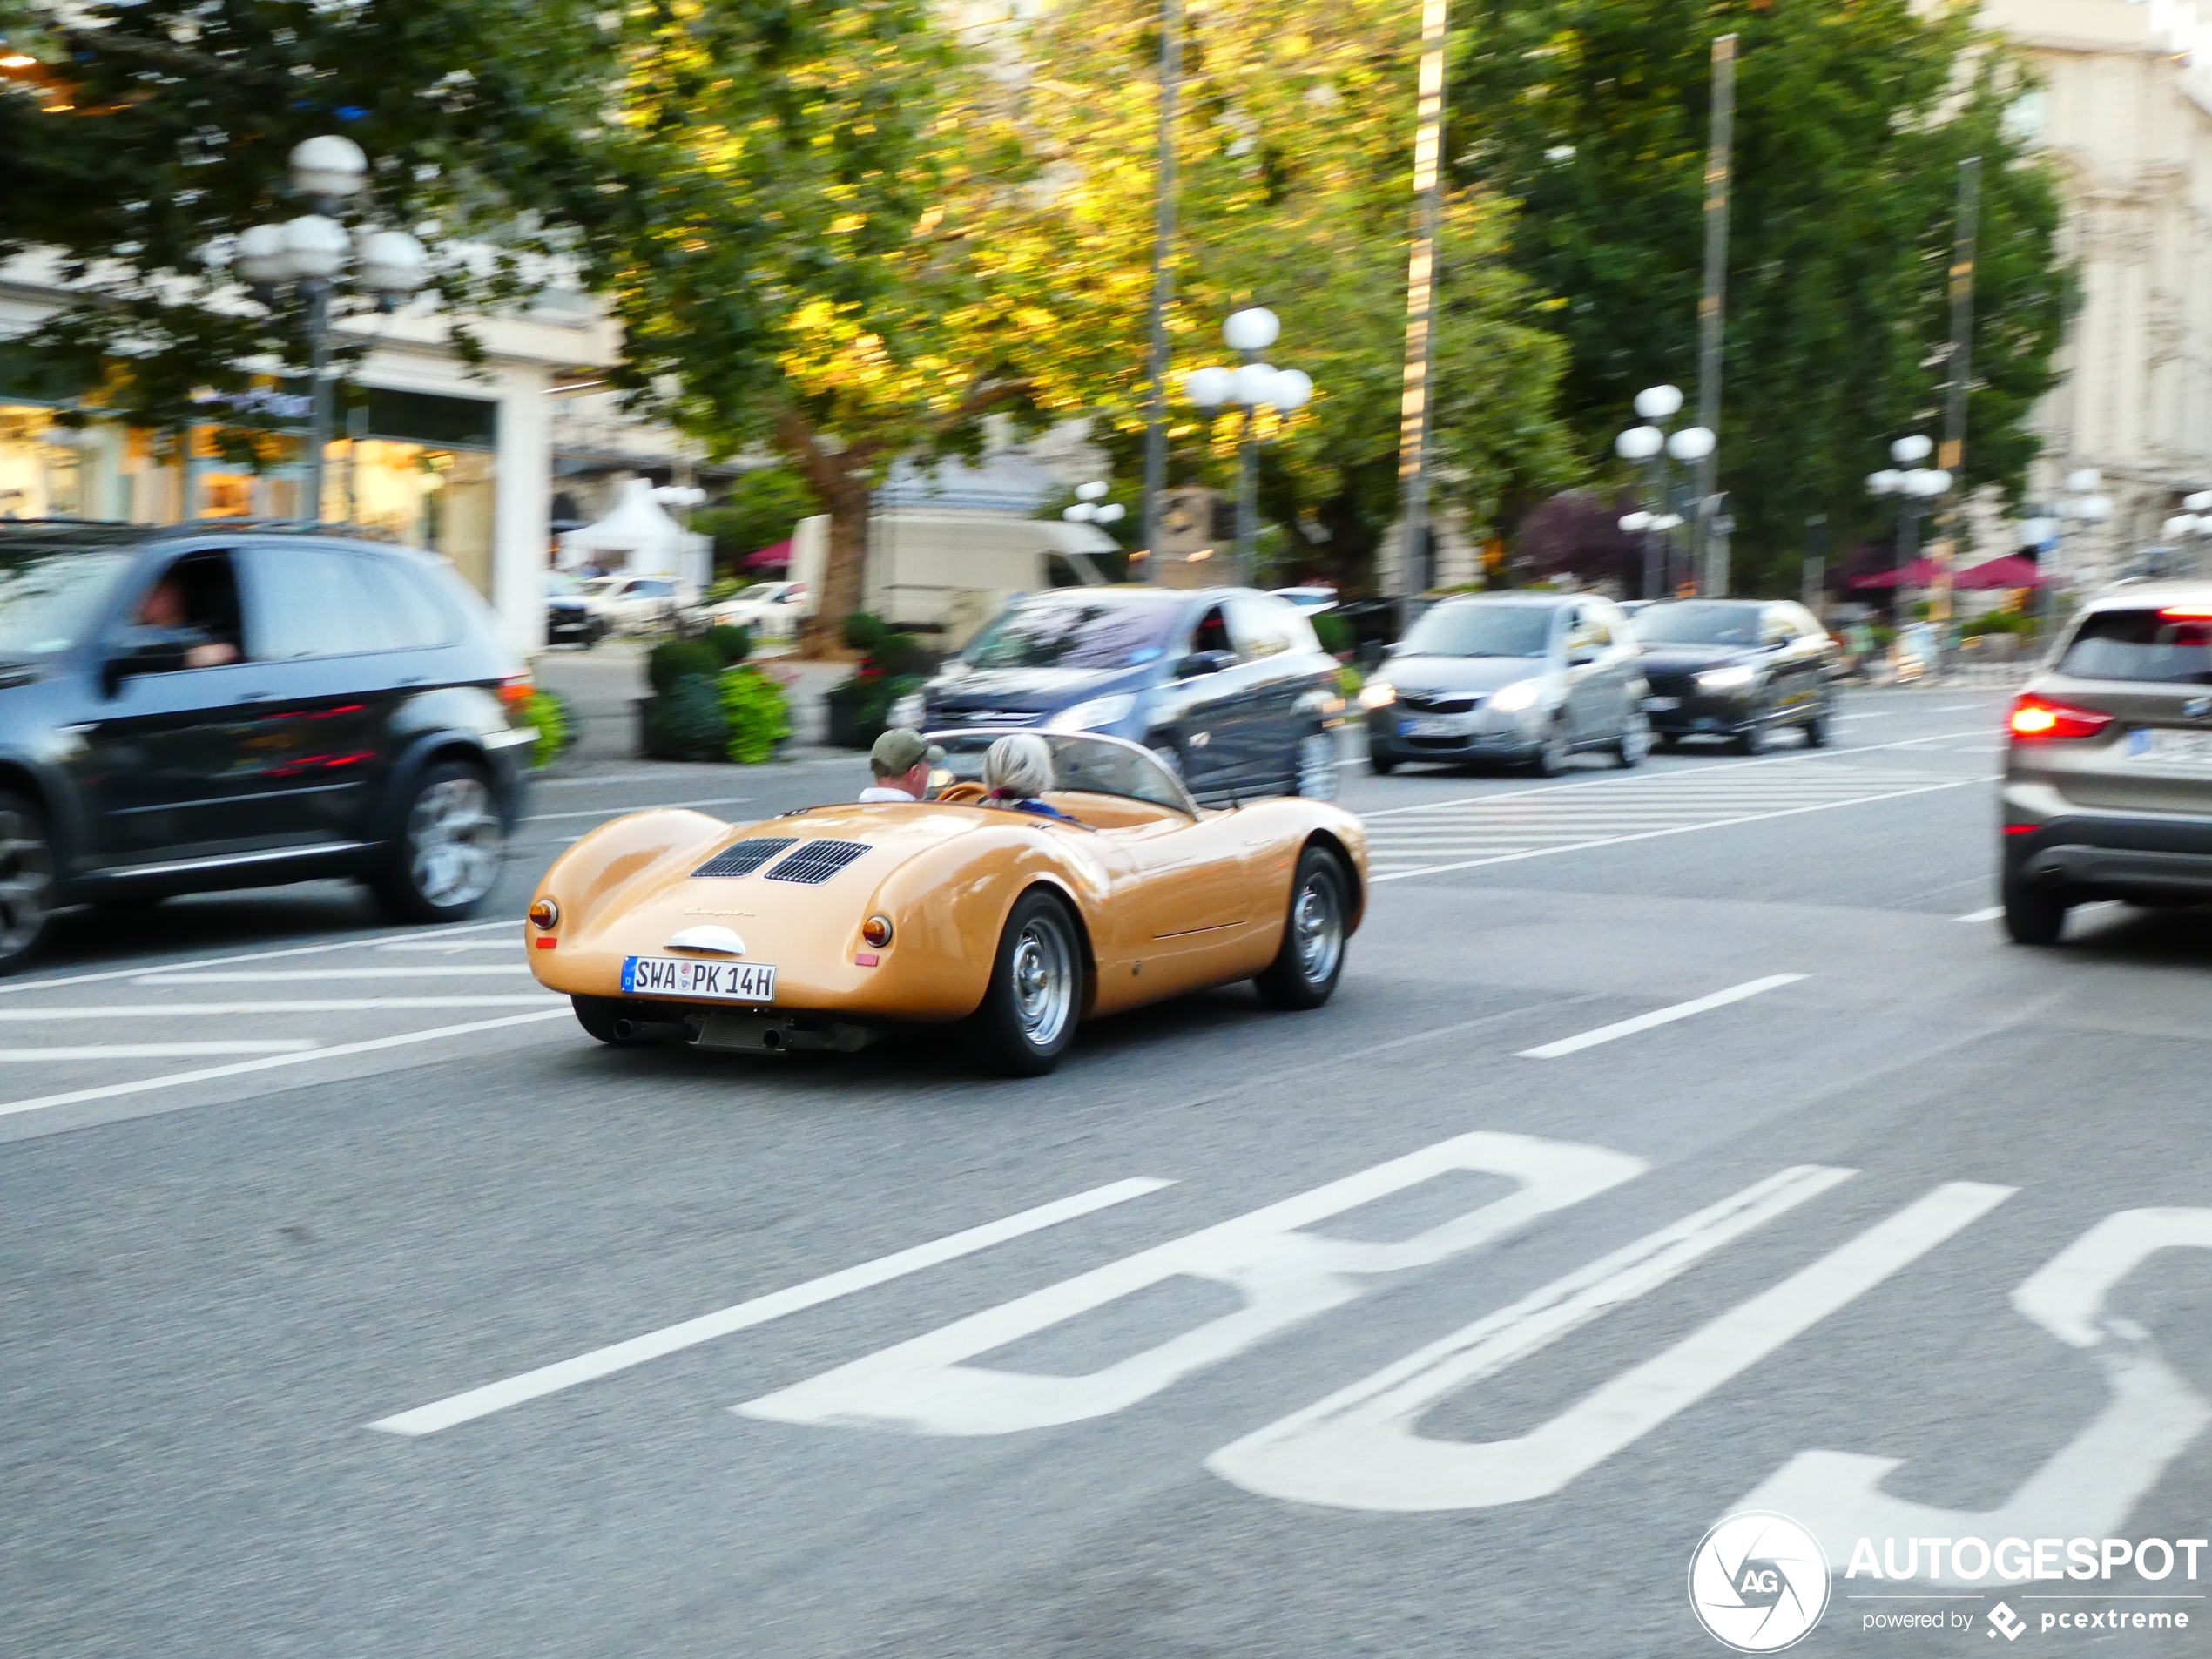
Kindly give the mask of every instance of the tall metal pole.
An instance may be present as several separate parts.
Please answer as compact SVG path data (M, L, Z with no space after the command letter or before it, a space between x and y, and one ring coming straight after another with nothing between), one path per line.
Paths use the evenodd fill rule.
M1166 314L1173 290L1172 252L1177 215L1177 155L1175 140L1182 55L1183 16L1181 0L1163 0L1158 96L1159 122L1152 287L1150 309L1150 388L1141 514L1145 549L1145 580L1153 580L1160 538L1159 500L1167 481L1167 380L1170 358Z
M330 283L322 279L310 279L302 284L307 297L311 366L311 417L306 476L307 511L301 516L312 523L323 523L323 488L326 453L330 439L332 422L331 390L327 374Z
M1244 410L1239 448L1240 480L1236 523L1236 580L1239 585L1251 586L1255 571L1257 516L1256 499L1258 446L1255 435L1256 409L1248 404Z
M1825 580L1824 556L1826 543L1827 520L1825 514L1808 515L1805 523L1805 546L1802 577L1802 604L1817 614L1823 610L1822 599Z
M1411 624L1419 560L1427 540L1427 467L1433 406L1433 301L1441 192L1440 166L1448 0L1423 0L1413 176L1417 210L1408 279L1406 346L1401 411L1400 477L1402 498L1397 624L1401 632Z
M1720 415L1737 36L1730 33L1714 40L1711 57L1711 110L1703 211L1705 233L1703 284L1700 304L1698 424L1718 436ZM1702 592L1710 597L1725 596L1730 583L1725 542L1714 545L1718 443L1696 465L1697 494L1695 547L1703 568Z
M1959 163L1954 253L1950 273L1951 331L1944 432L1937 464L1951 473L1953 485L1945 496L1937 529L1939 537L1931 550L1937 566L1932 615L1937 622L1948 622L1951 611L1950 568L1957 550L1959 506L1964 496L1963 455L1967 423L1967 397L1971 372L1971 342L1978 231L1980 158L1973 155Z

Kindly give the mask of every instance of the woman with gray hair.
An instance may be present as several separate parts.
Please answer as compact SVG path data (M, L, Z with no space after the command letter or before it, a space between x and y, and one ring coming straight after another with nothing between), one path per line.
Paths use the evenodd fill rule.
M1028 732L1001 737L985 753L981 778L993 804L1073 822L1071 816L1038 798L1054 786L1054 770L1050 747L1042 737Z

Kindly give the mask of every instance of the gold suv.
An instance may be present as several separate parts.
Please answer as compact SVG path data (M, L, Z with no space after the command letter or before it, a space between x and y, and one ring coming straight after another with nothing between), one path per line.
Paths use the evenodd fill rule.
M2013 706L2002 799L2001 882L2007 930L2016 942L2048 946L2060 937L2069 907L2094 898L2163 905L2212 902L2212 582L2130 583L2108 590L2087 604Z

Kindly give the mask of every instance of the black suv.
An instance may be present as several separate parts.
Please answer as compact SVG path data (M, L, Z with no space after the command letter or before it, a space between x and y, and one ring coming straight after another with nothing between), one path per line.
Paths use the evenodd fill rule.
M334 876L361 878L399 918L438 921L469 914L490 891L520 805L522 768L535 732L516 719L532 686L485 605L442 559L396 548L238 522L164 528L51 521L0 523L0 973L22 966L39 947L57 907Z

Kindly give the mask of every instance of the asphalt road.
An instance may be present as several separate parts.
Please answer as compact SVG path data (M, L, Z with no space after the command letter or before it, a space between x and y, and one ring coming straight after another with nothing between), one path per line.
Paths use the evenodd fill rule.
M2082 911L2057 952L2011 948L1989 916L1996 693L1861 693L1827 752L1662 757L1629 773L1594 759L1557 782L1346 769L1345 801L1373 822L1378 883L1337 999L1316 1014L1270 1014L1238 988L1090 1027L1052 1079L988 1082L928 1037L785 1063L601 1049L519 969L514 922L542 863L599 818L663 799L755 817L857 786L850 760L752 770L608 765L540 788L516 861L480 929L391 930L338 886L185 901L70 928L51 962L0 999L0 1651L11 1655L1690 1655L1723 1652L1692 1618L1684 1575L1705 1529L1745 1507L1794 1515L1842 1562L1852 1534L2195 1538L2212 1534L2212 1162L2202 1130L2209 941L2202 914ZM2212 1554L2195 1578L1903 1586L1841 1575L1806 1652L1988 1652L2000 1593L2042 1651L2202 1652ZM2188 1632L2041 1629L2121 1593L2192 1620ZM1898 1607L1961 1616L1952 1635L1865 1629Z

